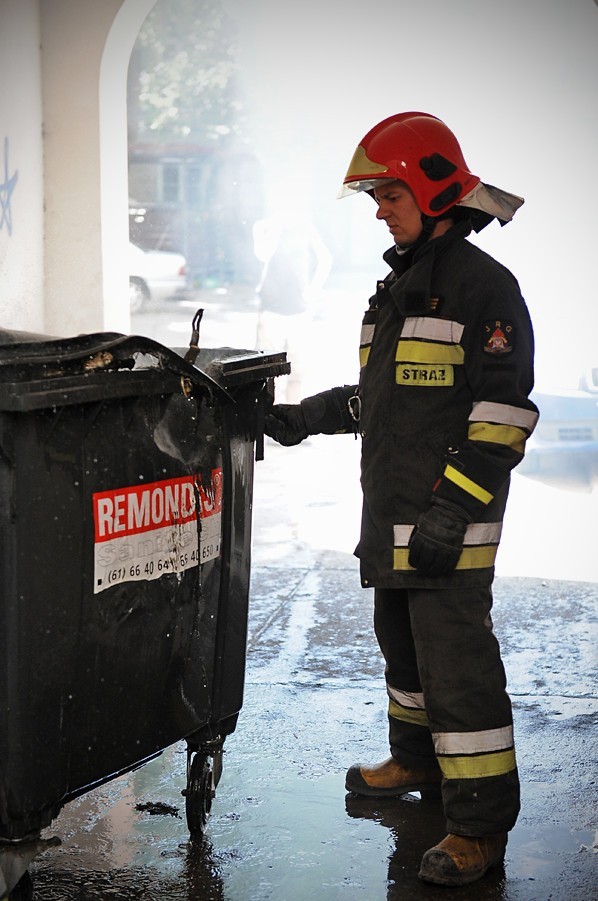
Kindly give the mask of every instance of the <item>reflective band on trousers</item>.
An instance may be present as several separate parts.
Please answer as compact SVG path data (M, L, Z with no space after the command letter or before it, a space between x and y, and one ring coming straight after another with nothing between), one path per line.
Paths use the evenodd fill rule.
M424 699L423 692L409 692L397 689L388 684L387 685L387 691L389 696L399 704L405 707L409 707L424 710Z
M427 716L425 710L423 692L408 692L397 689L387 683L387 690L389 697L389 707L388 711L389 715L399 720L417 725L428 726Z
M437 755L437 759L445 779L474 779L504 775L516 769L516 758L514 748L506 751L477 755L454 757L449 757Z
M390 716L401 721L410 723L415 725L428 726L427 715L425 711L414 708L401 706L391 698L389 698L388 712Z
M513 726L510 724L504 727L473 732L443 733L433 733L436 754L453 755L484 753L512 749L514 742Z
M449 779L469 779L503 775L515 769L516 765L512 724L501 728L467 733L434 733L433 737L436 755L444 776Z

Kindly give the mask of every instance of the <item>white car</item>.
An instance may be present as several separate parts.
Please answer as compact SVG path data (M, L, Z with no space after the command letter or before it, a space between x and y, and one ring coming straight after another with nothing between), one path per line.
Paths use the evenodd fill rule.
M132 313L138 312L148 300L162 301L174 296L183 296L187 288L186 261L185 257L179 253L168 251L150 250L146 251L129 241L129 265L130 309Z

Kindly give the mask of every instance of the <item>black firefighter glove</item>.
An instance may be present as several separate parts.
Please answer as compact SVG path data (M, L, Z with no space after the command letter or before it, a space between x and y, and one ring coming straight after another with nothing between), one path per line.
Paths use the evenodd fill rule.
M431 507L421 515L410 537L408 562L422 575L435 576L447 575L453 572L462 552L464 537L467 526L472 520L461 508L445 500L434 498Z
M310 435L304 413L300 404L291 405L287 404L279 404L273 406L265 418L264 428L265 434L284 446L293 446L298 444Z
M286 404L273 405L266 415L264 427L265 434L285 446L297 445L310 435L323 434L331 434L352 429L354 423L350 415L347 404L348 397L356 390L351 386L344 386L330 389L303 399L299 404L290 405Z

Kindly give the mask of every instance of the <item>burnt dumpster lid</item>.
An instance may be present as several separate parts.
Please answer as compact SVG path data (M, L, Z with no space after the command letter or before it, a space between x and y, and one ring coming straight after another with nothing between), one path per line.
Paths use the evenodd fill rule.
M112 332L85 334L67 338L57 338L38 334L0 329L0 410L32 410L55 404L61 405L101 399L105 397L126 396L180 390L181 380L185 380L183 387L187 392L199 391L225 399L230 399L228 392L209 375L189 363L176 352L149 338Z
M225 346L217 348L199 348L197 357L194 365L225 388L234 387L241 385L289 374L291 370L291 364L287 361L285 352L267 353L260 351L235 348ZM183 355L188 351L184 348L175 348L176 352Z

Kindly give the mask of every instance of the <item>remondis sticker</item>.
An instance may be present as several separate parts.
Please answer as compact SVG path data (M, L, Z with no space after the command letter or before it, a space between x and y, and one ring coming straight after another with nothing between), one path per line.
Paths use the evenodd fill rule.
M94 537L94 594L118 584L125 582L157 579L168 573L179 573L220 556L222 500L222 468L212 469L209 481L196 476L186 476L120 488L93 494Z

